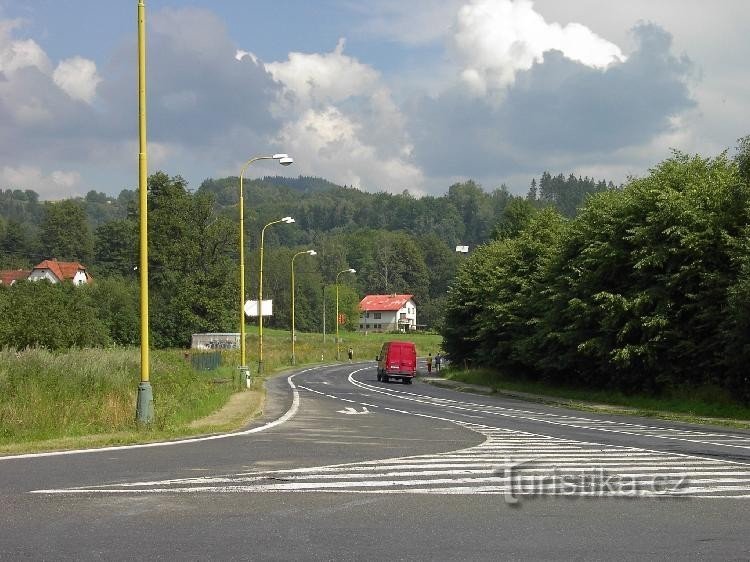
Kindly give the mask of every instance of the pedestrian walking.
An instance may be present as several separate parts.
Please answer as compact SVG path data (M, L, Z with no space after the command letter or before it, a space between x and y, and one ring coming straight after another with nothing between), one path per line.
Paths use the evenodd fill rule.
M354 348L350 347L348 349L348 359L350 363L352 362L353 358L353 349Z
M426 363L427 365L427 370L428 374L430 374L432 370L432 366L433 360L431 353L429 353L428 356Z
M439 372L441 367L442 360L442 356L438 352L435 357L435 364L436 372Z

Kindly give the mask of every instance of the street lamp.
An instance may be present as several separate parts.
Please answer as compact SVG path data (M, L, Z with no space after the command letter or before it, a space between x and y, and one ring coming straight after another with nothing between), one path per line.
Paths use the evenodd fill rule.
M243 188L243 180L244 174L249 165L254 162L260 160L277 160L282 166L287 166L293 163L293 159L286 154L275 154L271 156L257 156L249 159L243 166L240 173L239 197L240 225L240 236L239 240L240 250L240 356L240 377L247 377L248 369L246 361L245 308L245 276L244 259L245 255L244 232L244 211Z
M291 321L292 343L292 352L291 361L292 365L296 365L295 346L295 286L294 265L294 261L297 256L304 254L314 256L318 253L314 250L308 250L299 252L293 255L291 262Z
M138 99L139 121L139 210L140 292L140 382L138 387L136 405L136 419L138 423L149 424L153 421L154 413L153 393L150 381L149 338L148 277L147 165L146 94L146 51L145 6L143 0L139 0L137 13L138 23Z
M339 290L338 279L340 274L345 273L356 273L356 269L348 268L350 269L343 270L337 273L336 278L336 316L335 320L336 326L336 341L337 361L340 360L339 333Z
M260 256L259 279L258 304L259 332L259 376L263 376L263 313L262 309L263 295L263 267L264 245L264 236L266 228L272 225L281 223L290 224L296 221L291 217L287 216L277 220L270 222L264 226L261 233Z

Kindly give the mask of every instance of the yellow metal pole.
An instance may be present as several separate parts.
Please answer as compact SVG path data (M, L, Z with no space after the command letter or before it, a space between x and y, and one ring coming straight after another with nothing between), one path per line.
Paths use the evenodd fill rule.
M350 268L350 269L343 270L337 273L335 278L336 290L336 316L335 320L336 326L336 359L340 360L339 333L339 276L343 273L355 273L356 271Z
M313 250L306 250L294 254L291 261L291 324L292 346L292 352L291 361L292 365L296 365L295 344L295 285L294 262L296 257L303 254L307 254L313 256L317 253Z
M299 252L294 254L291 261L291 342L292 351L291 360L292 365L296 365L295 346L295 286L294 263L295 257L307 252Z
M153 421L154 413L152 389L150 384L149 357L148 265L147 178L147 146L146 123L146 50L145 27L145 6L143 0L138 1L138 66L139 128L139 201L140 213L139 222L140 236L139 240L140 258L139 264L140 274L140 325L141 347L140 383L138 390L136 418L138 422L147 423Z
M244 231L244 195L243 182L244 174L251 163L260 160L281 160L284 165L291 163L291 159L285 154L278 154L271 156L258 156L248 159L241 169L240 175L239 194L239 212L240 234L239 239L240 249L240 358L241 364L239 367L241 377L248 377L248 370L246 360L246 330L244 306L246 297L245 292L245 254ZM288 160L285 163L283 159Z
M244 230L244 195L243 182L244 174L250 164L258 160L271 158L273 157L256 156L248 160L241 169L240 175L239 196L239 225L240 231L239 235L240 267L240 367L240 377L247 376L246 347L246 328L244 307L246 298L245 287L245 253Z
M336 314L335 318L336 330L336 358L338 362L340 359L339 336L339 295L338 274L336 277Z
M244 241L244 209L243 186L243 176L246 168L249 164L249 161L241 170L240 176L239 209L239 221L240 267L240 368L240 378L247 372L246 355L245 313L244 309L245 301L245 277L244 250L245 246Z
M262 309L263 289L263 268L264 246L264 239L265 229L269 226L282 221L279 220L277 221L272 221L264 226L261 233L260 255L259 274L258 310L259 342L259 375L262 376L264 371L263 366L263 313Z

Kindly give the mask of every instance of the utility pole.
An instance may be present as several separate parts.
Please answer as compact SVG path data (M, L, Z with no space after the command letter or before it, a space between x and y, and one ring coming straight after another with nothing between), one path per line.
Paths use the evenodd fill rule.
M322 287L323 305L323 343L326 343L326 311L325 288L325 284L324 282Z

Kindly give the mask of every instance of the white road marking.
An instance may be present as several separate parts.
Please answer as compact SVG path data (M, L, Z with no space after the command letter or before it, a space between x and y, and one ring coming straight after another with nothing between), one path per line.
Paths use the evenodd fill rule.
M350 373L348 380L353 385L371 392L375 392L403 400L436 406L463 414L469 412L520 419L560 426L565 426L598 431L631 435L638 435L662 439L682 441L727 447L750 449L750 436L728 434L706 431L662 427L609 420L598 420L577 416L512 408L441 398L436 399L430 396L412 392L374 386L354 379L352 375L364 369L359 369Z
M361 415L368 414L372 413L366 408L368 407L364 407L362 411L359 411L352 407L347 407L346 409L336 411L339 413L342 413L348 415Z
M561 439L466 422L454 422L463 427L481 433L486 439L482 444L452 452L296 469L244 472L216 476L194 477L64 489L38 490L33 493L46 494L264 493L278 492L295 493L322 492L380 494L502 494L506 497L560 495L590 497L699 497L750 498L750 465L621 446L612 446ZM579 456L571 454L572 449L579 451Z

